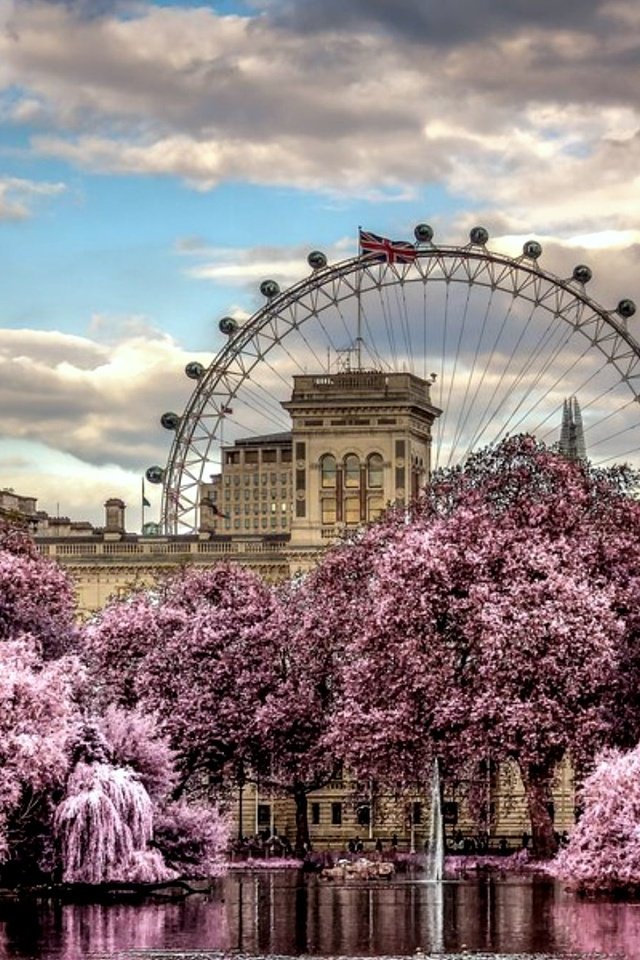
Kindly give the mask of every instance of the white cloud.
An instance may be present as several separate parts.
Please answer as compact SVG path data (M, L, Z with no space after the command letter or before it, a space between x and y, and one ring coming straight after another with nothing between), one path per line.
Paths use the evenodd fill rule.
M8 437L45 444L95 466L111 463L140 468L149 461L167 457L168 436L159 425L159 417L168 404L183 406L193 385L184 376L184 365L194 357L186 353L170 338L158 332L128 336L107 345L98 341L59 333L24 330L0 330L0 406L3 411L2 433Z
M183 410L195 384L184 376L184 364L196 358L206 365L212 357L188 355L169 337L154 330L141 318L95 318L92 325L93 338L32 330L0 330L0 407L4 413L0 435L0 485L38 498L40 507L55 515L57 509L76 520L89 519L99 525L103 520L102 504L107 497L119 496L133 507L132 521L137 523L141 477L148 465L167 462L172 435L160 426L159 417L167 409ZM147 520L159 514L159 491L153 487L147 492L153 506Z
M528 228L572 236L627 228L640 209L637 87L640 77L629 34L630 3L548 6L534 13L489 2L459 23L451 12L430 10L411 0L403 0L391 18L365 4L357 18L340 4L322 24L295 6L281 3L254 17L221 16L205 6L191 9L134 5L126 19L108 13L92 19L74 14L73 5L31 2L15 9L10 30L0 40L4 83L24 92L13 108L14 118L36 122L39 109L50 118L32 139L34 150L92 171L175 176L197 189L207 190L230 178L377 200L414 196L418 184L443 183L465 203L484 204L509 219L513 233Z
M179 252L201 262L187 268L187 274L195 279L211 281L225 285L251 284L256 290L261 280L274 279L283 286L293 285L309 275L312 271L306 260L311 248L291 247L220 248L209 248L205 246L193 246L189 249L182 246ZM350 239L351 250L344 250L346 243L341 242L332 244L324 251L330 263L356 253L355 239Z
M54 197L64 192L66 188L64 184L30 180L13 177L0 177L0 220L23 220L33 215L33 207L43 198Z
M128 529L135 529L139 523L141 472L133 469L128 470L111 463L96 465L37 441L0 438L0 475L2 487L12 488L22 496L35 496L38 502L36 507L52 516L69 516L72 521L86 520L101 527L104 523L104 502L111 497L122 498L130 509ZM153 503L146 519L156 519L159 514L159 496L150 488L146 497Z

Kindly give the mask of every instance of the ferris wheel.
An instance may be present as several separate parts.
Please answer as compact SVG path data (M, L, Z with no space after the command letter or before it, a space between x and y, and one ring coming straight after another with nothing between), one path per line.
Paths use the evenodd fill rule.
M592 271L581 263L564 279L540 266L541 244L529 239L518 258L489 250L487 230L474 226L465 245L440 245L428 223L415 226L415 244L391 243L385 253L367 252L331 265L317 249L308 255L309 275L283 291L273 279L259 285L265 303L246 322L224 316L218 326L228 340L208 366L194 360L184 370L195 386L183 413L166 412L160 422L174 434L166 467L151 466L145 474L150 483L163 484L162 525L166 533L189 533L197 529L201 487L220 467L221 446L241 438L288 431L291 425L280 403L289 399L295 374L325 374L341 369L373 369L386 372L407 371L431 382L431 399L442 411L433 428L432 467L462 463L471 451L514 433L530 432L549 444L558 438L564 401L570 396L579 398L588 453L594 464L639 460L640 444L637 433L640 395L640 345L627 324L636 311L632 299L621 299L614 310L601 306L586 292ZM394 248L405 250L405 256L394 256Z

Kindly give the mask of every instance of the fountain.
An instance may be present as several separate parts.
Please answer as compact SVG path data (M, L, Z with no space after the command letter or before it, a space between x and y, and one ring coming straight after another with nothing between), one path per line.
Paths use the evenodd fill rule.
M438 760L435 759L432 777L431 790L430 827L428 846L426 858L426 868L427 880L431 882L440 882L443 878L444 854L444 842L440 780Z

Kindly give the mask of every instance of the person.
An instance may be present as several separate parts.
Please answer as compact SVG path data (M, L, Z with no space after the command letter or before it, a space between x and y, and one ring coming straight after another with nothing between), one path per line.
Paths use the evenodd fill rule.
M359 853L363 852L364 847L363 846L363 841L358 837L360 836L356 836L355 841L355 848L357 853Z
M356 852L356 843L355 841L352 837L348 842L348 851L351 855L352 854Z
M508 842L507 838L503 836L500 838L499 845L499 852L502 854L507 854L509 849Z
M525 830L522 835L522 849L526 850L527 848L528 850L530 839L530 835Z
M393 852L397 852L398 846L398 840L397 835L395 832L392 836L391 841L391 847Z
M383 842L381 838L377 838L376 841L375 845L375 849L376 853L381 854L382 854L383 850Z

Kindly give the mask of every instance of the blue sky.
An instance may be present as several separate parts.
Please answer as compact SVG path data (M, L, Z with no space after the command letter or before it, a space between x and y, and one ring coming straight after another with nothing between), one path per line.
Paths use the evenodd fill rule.
M487 224L496 247L517 255L524 237L539 237L558 274L587 257L599 278L593 294L612 305L622 296L640 297L637 280L640 201L639 66L634 46L640 15L634 0L504 5L497 0L474 4L398 0L218 2L141 0L0 0L0 242L2 246L0 485L37 497L42 508L98 521L103 499L116 494L132 504L132 526L138 521L139 479L147 464L166 460L169 442L156 421L163 409L182 408L190 393L181 368L194 357L208 363L222 344L216 320L229 312L252 313L260 304L256 271L260 266L287 284L306 274L305 252L318 246L335 259L355 254L358 224L388 236L411 238L414 223L427 219L448 242L463 242L475 221Z

